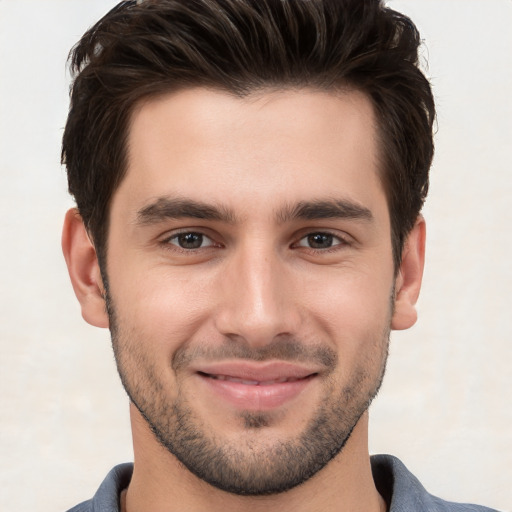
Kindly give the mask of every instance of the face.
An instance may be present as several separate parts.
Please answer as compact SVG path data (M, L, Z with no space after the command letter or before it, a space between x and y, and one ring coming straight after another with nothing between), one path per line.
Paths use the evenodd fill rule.
M160 442L192 472L216 487L239 494L265 494L284 491L311 477L339 453L379 388L385 365L396 281L393 265L388 207L379 175L374 116L368 99L355 91L337 94L309 91L270 91L242 99L211 90L197 89L178 92L143 104L134 114L129 137L128 173L112 199L106 275L108 282L110 325L118 368L126 391Z

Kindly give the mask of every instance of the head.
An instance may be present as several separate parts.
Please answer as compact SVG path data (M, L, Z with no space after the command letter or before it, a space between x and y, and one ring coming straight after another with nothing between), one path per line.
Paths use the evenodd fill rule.
M81 216L94 242L100 262L103 266L108 244L109 212L112 195L123 180L127 164L127 137L133 112L144 100L187 87L202 86L214 88L241 97L266 89L309 88L324 91L355 90L362 92L370 99L375 113L379 140L380 175L388 200L394 261L397 270L406 237L418 217L428 190L428 173L433 155L432 127L435 113L432 93L428 82L418 67L419 32L408 18L384 6L380 0L310 0L306 1L240 0L201 1L146 0L122 2L86 33L71 53L71 64L75 77L71 94L71 106L63 139L62 158L67 168L70 193L74 196Z
M196 476L225 491L254 495L280 493L305 482L323 468L351 441L351 453L364 446L361 419L379 388L384 372L390 328L405 329L414 323L413 306L419 292L423 262L424 227L419 214L426 193L432 152L433 103L428 83L417 67L418 34L409 20L374 1L342 0L148 0L122 3L85 35L72 54L75 72L71 108L64 138L63 155L80 216L68 214L64 237L64 251L85 319L94 325L110 327L118 368L142 432L152 431L153 437Z

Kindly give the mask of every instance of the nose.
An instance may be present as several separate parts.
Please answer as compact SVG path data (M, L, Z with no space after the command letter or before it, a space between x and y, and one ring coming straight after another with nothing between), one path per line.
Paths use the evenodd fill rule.
M261 247L241 250L226 262L226 267L220 277L218 310L216 316L216 327L220 333L229 338L237 338L254 347L268 345L282 335L292 336L297 333L301 322L299 306L296 300L294 277L291 269L287 268L286 262L271 248Z

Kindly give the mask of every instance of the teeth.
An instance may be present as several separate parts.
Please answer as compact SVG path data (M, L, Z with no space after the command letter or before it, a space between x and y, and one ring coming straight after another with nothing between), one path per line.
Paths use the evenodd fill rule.
M247 385L258 385L259 383L258 381L246 380L241 379L239 378L225 376L225 380L232 382L239 383Z
M294 382L301 379L292 377L286 378L288 377L282 377L277 379L265 381L246 380L234 377L223 375L209 375L209 377L218 380L227 381L244 384L245 385L251 385L255 386L259 385L262 386L288 382Z

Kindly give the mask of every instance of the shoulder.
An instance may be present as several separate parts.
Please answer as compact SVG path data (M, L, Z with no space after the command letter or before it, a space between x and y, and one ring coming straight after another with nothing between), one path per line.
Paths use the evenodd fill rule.
M390 512L497 512L497 511L483 506L470 504L456 503L443 500L428 493L419 481L398 458L388 455L376 455L371 458L373 476L377 488L388 504Z
M84 502L83 502L68 510L67 512L92 512L92 500L88 500Z
M133 463L126 463L114 467L107 475L103 481L92 499L83 502L68 510L68 512L119 512L119 498L120 494L128 485L131 479L133 468Z

